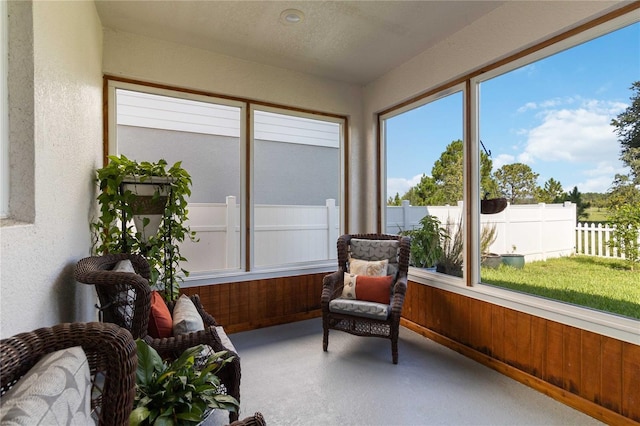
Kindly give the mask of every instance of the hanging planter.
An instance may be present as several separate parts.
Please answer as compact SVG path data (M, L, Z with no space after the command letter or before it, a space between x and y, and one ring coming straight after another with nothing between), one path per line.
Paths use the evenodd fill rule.
M496 214L501 212L505 210L508 204L506 198L495 198L491 199L485 199L481 200L481 214Z
M122 156L110 156L107 164L96 171L96 178L99 188L98 198L99 212L91 224L91 228L94 233L94 250L95 254L124 252L143 254L150 265L150 283L153 288L165 292L165 297L170 300L178 296L180 283L190 273L181 267L187 261L180 252L181 244L184 240L198 241L188 225L188 204L187 200L191 193L191 178L179 161L170 167L164 159L153 162L138 162Z
M171 192L171 186L176 180L171 177L153 177L142 178L139 176L130 175L124 177L122 187L123 193L130 192L134 195L130 204L136 229L141 233L142 242L148 243L150 237L157 235L165 213L166 208Z

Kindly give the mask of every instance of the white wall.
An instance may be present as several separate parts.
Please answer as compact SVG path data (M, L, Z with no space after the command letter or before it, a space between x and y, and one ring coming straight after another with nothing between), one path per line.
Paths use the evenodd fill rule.
M349 178L351 203L350 231L361 230L365 212L357 207L365 197L360 184L368 165L363 161L364 140L362 136L362 89L358 86L312 76L301 73L234 58L199 49L124 32L104 29L104 72L108 74L187 88L197 89L214 93L270 102L278 104L349 116L350 170Z
M88 225L92 200L95 196L92 180L94 170L101 164L102 144L102 28L93 2L32 2L33 29L33 98L10 99L12 113L32 104L33 115L23 118L30 121L34 137L19 143L33 144L33 158L12 158L12 167L34 166L35 216L24 223L4 222L1 229L0 307L1 315L0 337L8 337L16 333L62 322L96 318L88 308L77 313L78 307L88 307L87 297L92 297L93 288L82 286L81 292L73 279L73 269L77 260L89 254L91 243Z
M375 114L401 102L410 99L478 69L551 37L621 6L629 2L596 1L506 1L502 5L443 41L413 58L364 88L364 100L365 138L370 142L364 155L367 162L374 161L376 153L375 139L377 123ZM369 169L366 178L366 205L375 205L377 183L374 169ZM368 215L365 219L370 231L374 231L377 215L376 209L368 209Z

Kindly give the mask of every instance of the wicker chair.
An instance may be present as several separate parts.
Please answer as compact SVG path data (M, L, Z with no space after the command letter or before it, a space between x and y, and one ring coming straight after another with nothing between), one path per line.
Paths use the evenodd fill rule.
M144 257L134 254L108 254L108 255L88 257L79 261L75 270L75 279L82 283L95 285L100 304L99 308L103 321L114 323L131 331L132 337L143 339L165 359L174 359L186 349L201 344L210 345L215 352L225 350L235 358L217 374L230 395L240 401L240 380L241 376L240 359L237 353L224 345L215 327L219 326L214 317L205 311L198 295L190 296L204 322L205 330L161 339L148 336L148 328L151 302L151 291L148 281L150 274L149 264ZM136 273L109 271L122 259L130 259ZM230 422L238 420L238 413L230 412ZM168 309L173 313L174 302L167 302Z
M381 234L350 234L340 236L337 243L338 263L338 271L324 277L321 301L323 324L323 350L327 352L329 329L340 330L355 335L387 338L391 340L393 364L398 364L398 346L399 324L407 286L407 278L410 250L410 238L401 236ZM393 282L390 304L386 309L386 316L368 317L359 312L340 310L334 300L342 298L344 279L344 273L348 271L348 263L353 250L352 243L357 241L358 252L357 259L373 261L389 259L389 264L398 269ZM367 240L376 241L386 241L391 243L383 243L387 248L386 254L361 248L368 246Z
M86 354L93 384L91 407L97 417L99 426L129 425L129 416L132 410L135 394L137 359L135 342L129 332L113 324L95 323L66 323L19 334L0 341L0 395L4 395L11 388L45 355L60 350L80 345Z

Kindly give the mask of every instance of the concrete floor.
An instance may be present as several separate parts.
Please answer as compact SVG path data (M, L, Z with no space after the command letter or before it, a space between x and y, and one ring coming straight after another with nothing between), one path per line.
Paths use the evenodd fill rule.
M331 331L329 335L329 352L323 352L321 318L234 334L230 336L242 359L241 406L240 419L257 411L262 412L269 426L285 425L598 425L602 423L407 329L401 328L399 346L399 365L392 365L390 341L385 339L356 337L343 332Z

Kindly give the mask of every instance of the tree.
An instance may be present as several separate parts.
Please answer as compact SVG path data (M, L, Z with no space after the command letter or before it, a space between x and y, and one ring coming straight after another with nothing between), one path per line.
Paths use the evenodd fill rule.
M640 246L637 241L640 235L640 201L633 204L629 203L619 206L614 210L611 219L611 223L615 226L609 241L609 246L616 249L625 256L626 261L629 263L632 271L640 264Z
M630 98L631 104L620 114L616 118L611 120L611 125L617 128L615 131L622 146L621 155L620 157L623 162L630 167L634 183L640 183L640 87L640 81L635 81L630 88L634 92Z
M569 201L576 204L576 214L578 222L580 219L584 220L588 219L589 215L586 211L592 204L588 202L583 202L582 198L582 194L579 192L577 187L574 187L572 191L565 196L565 201Z
M553 178L551 178L545 182L544 187L545 188L539 187L536 190L536 198L538 202L547 203L556 203L564 201L566 195L562 187L561 183L557 181Z
M393 197L389 197L387 203L388 206L401 206L402 201L400 198L399 193L396 192L395 196Z
M630 176L626 175L616 174L612 187L608 193L607 202L607 206L613 213L617 208L626 204L635 204L640 202L640 191L633 182Z
M455 140L450 143L432 167L431 176L423 175L419 183L408 191L402 198L409 200L412 205L443 205L447 204L454 205L463 198L463 140ZM498 196L497 184L491 175L492 161L486 153L481 153L481 192L490 196Z
M537 186L536 180L540 174L534 173L528 165L521 163L515 163L502 166L495 173L495 177L499 190L504 197L513 204L523 204L533 201Z

